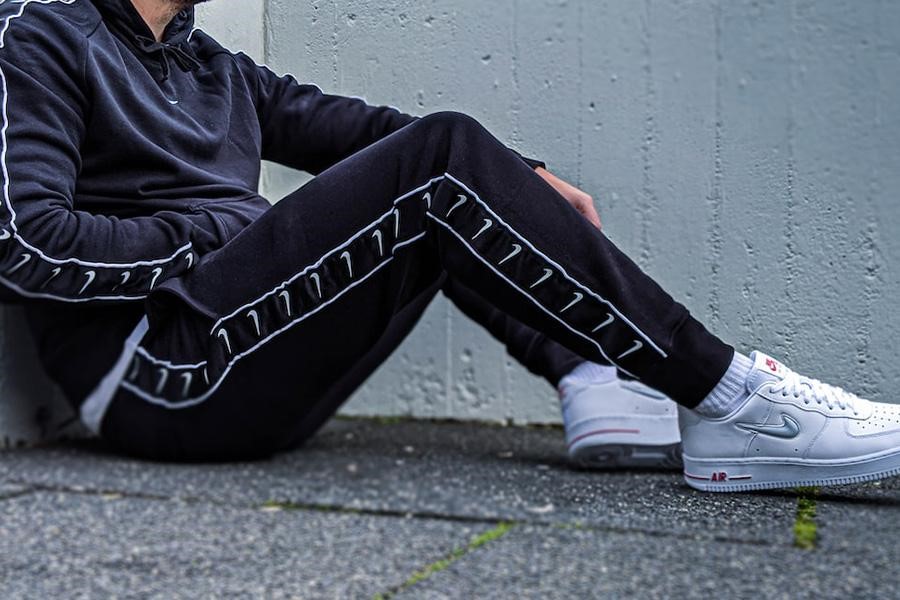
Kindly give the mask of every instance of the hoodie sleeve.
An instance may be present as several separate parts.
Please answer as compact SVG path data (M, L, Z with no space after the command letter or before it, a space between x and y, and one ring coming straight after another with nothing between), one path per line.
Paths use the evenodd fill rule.
M414 121L414 117L387 106L372 106L360 99L323 93L317 86L299 83L290 75L279 77L266 67L252 64L257 86L257 106L262 134L262 158L294 168L317 174L358 151Z
M323 93L317 86L299 83L290 75L279 77L266 67L257 65L247 55L239 54L243 69L251 69L251 76L257 88L257 106L262 132L262 158L290 167L317 174L417 119L392 107L370 105L361 99ZM543 162L521 157L530 167L544 166Z
M34 298L73 302L127 301L143 299L157 284L190 268L196 259L191 240L193 225L176 214L121 219L78 211L73 204L81 164L80 147L85 136L87 99L82 76L84 38L73 35L67 39L51 16L28 7L17 17L6 14L17 6L0 5L0 18L7 26L4 38L0 38L0 101L3 105L0 142L0 291L3 300L12 301Z

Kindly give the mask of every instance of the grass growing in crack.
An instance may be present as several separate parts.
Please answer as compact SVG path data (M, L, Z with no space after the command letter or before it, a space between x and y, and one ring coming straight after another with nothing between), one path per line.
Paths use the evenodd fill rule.
M502 537L512 529L515 525L511 523L501 522L491 529L474 537L466 546L456 548L445 557L426 566L415 572L405 581L401 584L384 593L378 593L373 600L389 600L398 593L429 578L433 575L447 569L455 562L472 552L485 545Z
M794 525L794 545L799 548L806 550L815 550L818 535L817 530L817 525L815 521L816 511L816 499L819 489L816 487L809 487L805 488L797 488L798 500L796 517Z

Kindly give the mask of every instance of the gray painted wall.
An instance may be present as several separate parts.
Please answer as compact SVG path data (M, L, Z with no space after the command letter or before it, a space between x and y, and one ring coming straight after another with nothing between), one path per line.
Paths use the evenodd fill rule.
M228 45L330 91L362 96L418 114L445 109L463 110L481 119L497 136L526 153L544 158L556 172L594 194L609 235L718 333L742 349L765 348L811 374L839 382L881 400L893 401L889 386L900 377L900 319L894 313L900 285L900 5L890 0L741 1L685 0L505 0L491 3L472 0L217 0L201 7L201 25ZM542 422L558 420L554 391L512 364L498 345L441 299L430 308L418 330L348 405L346 412ZM38 374L16 311L0 313L0 440L36 439L69 416ZM262 186L273 201L298 185L303 178L279 168L266 168Z

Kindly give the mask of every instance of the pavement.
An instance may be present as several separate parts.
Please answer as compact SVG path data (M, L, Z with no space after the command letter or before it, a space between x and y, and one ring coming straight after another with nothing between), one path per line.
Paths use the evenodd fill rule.
M409 421L336 419L303 449L255 463L178 465L143 462L106 453L96 440L0 453L0 598L361 598L374 599L521 598L899 598L900 479L853 486L746 494L703 494L686 487L678 473L646 471L581 471L567 466L561 430Z

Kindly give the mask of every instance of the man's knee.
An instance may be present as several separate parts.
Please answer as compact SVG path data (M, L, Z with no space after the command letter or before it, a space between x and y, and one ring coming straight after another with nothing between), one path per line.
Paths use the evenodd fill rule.
M436 130L442 133L451 134L458 132L473 132L479 134L484 134L488 133L484 126L476 119L464 113L452 111L440 111L422 117L418 122L420 126L430 130Z

